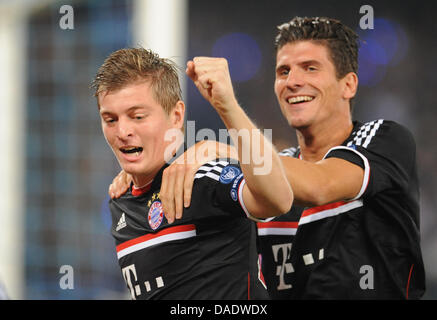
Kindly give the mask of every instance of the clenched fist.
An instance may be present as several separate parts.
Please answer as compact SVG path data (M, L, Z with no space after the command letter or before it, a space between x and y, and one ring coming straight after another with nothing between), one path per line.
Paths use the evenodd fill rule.
M238 106L234 93L227 60L223 58L201 57L195 57L192 61L188 61L186 72L198 89L204 98L210 102L210 103L220 115L229 111Z

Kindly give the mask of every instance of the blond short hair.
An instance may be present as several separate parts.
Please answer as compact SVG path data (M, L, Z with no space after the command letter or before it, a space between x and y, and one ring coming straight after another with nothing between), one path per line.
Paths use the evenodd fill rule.
M147 49L141 48L124 48L116 51L109 55L99 69L91 85L95 91L94 95L97 97L101 92L118 90L126 86L136 82L149 81L152 89L155 100L160 104L168 115L177 102L182 99L181 91L177 69L175 63L168 59L160 58L159 55Z

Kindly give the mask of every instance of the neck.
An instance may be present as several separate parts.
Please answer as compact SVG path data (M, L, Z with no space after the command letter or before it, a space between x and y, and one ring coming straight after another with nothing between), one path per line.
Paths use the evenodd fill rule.
M142 189L148 186L152 183L153 179L143 185L138 185L135 183L134 182L134 187L137 189Z
M303 160L314 162L320 161L331 148L342 144L350 134L353 128L353 124L350 118L346 121L337 121L334 125L318 126L316 128L310 127L301 129L297 129L297 138L300 148Z
M145 187L151 183L156 175L158 173L162 166L152 172L147 174L136 174L132 175L132 178L134 186L136 189L140 189Z

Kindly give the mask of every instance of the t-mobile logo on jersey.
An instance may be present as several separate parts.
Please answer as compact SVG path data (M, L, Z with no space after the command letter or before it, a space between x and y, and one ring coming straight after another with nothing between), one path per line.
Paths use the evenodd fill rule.
M135 300L137 296L141 295L141 288L139 284L137 284L138 280L137 277L136 269L134 264L132 264L123 268L122 269L122 273L128 288L130 291L132 299ZM156 286L156 288L159 288L164 287L164 283L163 278L160 276L155 278ZM144 285L146 292L150 292L152 289L151 283L148 281L144 281ZM133 274L133 279L132 277Z
M128 288L130 291L132 299L136 300L136 296L140 295L141 294L141 290L139 285L135 285L132 283L131 274L133 275L135 283L137 282L137 276L136 269L134 264L133 264L126 267L122 268L122 274L124 278Z
M284 280L285 273L288 274L294 272L294 269L291 263L287 262L290 257L291 247L291 243L286 243L272 246L273 254L275 262L279 262L279 252L283 253L282 254L282 261L281 265L277 265L276 274L279 278L279 284L276 290L283 290L290 289L293 285L285 283L285 278Z

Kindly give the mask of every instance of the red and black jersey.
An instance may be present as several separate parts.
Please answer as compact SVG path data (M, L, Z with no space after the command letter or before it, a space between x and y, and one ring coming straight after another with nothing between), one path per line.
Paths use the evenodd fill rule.
M265 285L260 281L261 277L256 242L256 223L248 219L242 196L242 189L245 182L241 169L238 164L230 164L229 161L217 159L202 166L197 172L194 183L190 208L184 209L182 218L169 225L164 215L159 195L163 168L157 175L148 189L141 192L131 188L122 198L110 200L110 206L112 217L112 234L115 239L118 260L125 280L133 299L268 299Z
M289 265L285 283L289 286L280 293L280 286L269 290L277 290L276 296L285 299L416 299L421 297L425 290L425 274L420 245L419 220L419 188L417 175L415 142L411 133L404 127L392 121L378 120L363 124L356 122L349 138L340 146L334 147L327 152L325 158L334 157L344 159L364 168L364 179L359 194L353 199L310 208L305 208L298 219L296 230L286 262L282 262L282 270L287 270L284 265ZM263 270L267 280L271 275L267 275L267 269L273 270L264 264L271 264L277 267L276 275L280 274L281 263L266 259L267 255L263 253ZM291 222L296 223L296 216L289 214ZM264 239L258 226L259 242Z

